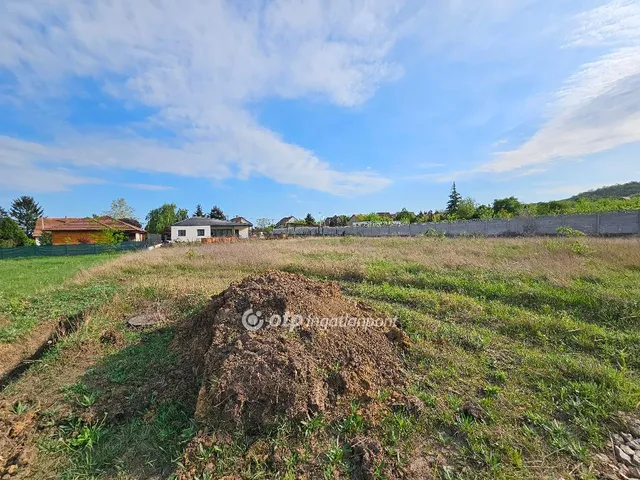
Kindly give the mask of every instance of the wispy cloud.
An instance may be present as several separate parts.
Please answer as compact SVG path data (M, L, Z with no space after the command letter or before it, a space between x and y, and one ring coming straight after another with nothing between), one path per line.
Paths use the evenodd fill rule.
M32 145L22 150L19 158L37 170L40 156L49 162L136 169L218 179L261 175L282 182L342 195L350 195L380 190L391 181L373 172L339 172L305 148L285 142L275 133L259 125L246 109L252 102L271 97L293 98L316 96L346 108L363 103L373 94L380 83L397 78L403 70L387 58L398 36L400 5L394 0L309 1L303 2L282 0L239 4L228 1L123 1L101 2L74 0L63 2L43 0L32 2L8 0L0 20L0 66L11 72L13 80L6 89L8 95L34 102L68 95L74 78L93 78L102 86L104 93L123 101L154 108L156 113L149 123L172 130L178 137L180 146L152 143L136 136L114 140L95 137L89 141L57 136L49 145ZM12 154L4 145L2 161ZM14 170L13 178L22 174Z
M566 46L570 48L596 47L609 50L596 60L582 65L577 73L569 78L557 93L550 107L550 118L530 139L517 149L501 153L493 160L478 167L474 173L500 173L602 152L627 144L640 141L640 4L635 1L615 1L579 15L575 19L578 25Z

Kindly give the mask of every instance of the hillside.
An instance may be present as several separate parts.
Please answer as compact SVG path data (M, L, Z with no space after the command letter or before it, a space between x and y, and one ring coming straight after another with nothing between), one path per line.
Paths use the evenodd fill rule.
M640 195L640 182L629 182L624 184L618 184L580 193L570 198L569 200L576 200L581 198L588 199L616 198L627 197L631 197Z

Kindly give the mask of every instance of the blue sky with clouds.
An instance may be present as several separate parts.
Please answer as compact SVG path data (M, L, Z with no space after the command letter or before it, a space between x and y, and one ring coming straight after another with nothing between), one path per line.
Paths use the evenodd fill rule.
M562 198L589 188L640 179L640 0L436 0L208 0L65 0L5 0L0 3L0 205L7 206L16 195L33 194L50 216L82 216L105 211L114 197L125 197L140 217L163 202L174 202L192 211L199 202L206 209L217 203L229 214L277 219L288 214L321 216L408 208L414 211L443 208L453 179L463 194L484 202L514 194L526 202Z

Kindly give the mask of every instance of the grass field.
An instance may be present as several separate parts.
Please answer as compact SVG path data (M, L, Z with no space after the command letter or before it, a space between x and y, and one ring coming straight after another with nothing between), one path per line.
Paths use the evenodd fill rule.
M12 298L31 296L44 289L57 286L74 275L81 270L108 260L110 257L106 255L82 255L80 256L42 257L18 259L12 259L0 261L0 278L5 279L0 284L0 300L6 300Z
M594 455L607 450L608 435L619 430L618 412L639 416L640 394L640 241L636 239L367 239L343 238L266 241L164 249L127 254L80 272L66 289L69 304L84 311L84 323L0 395L1 414L30 425L19 438L26 460L17 472L32 478L166 478L173 474L181 478L348 478L354 474L353 440L365 436L381 439L385 459L376 470L377 478L413 477L411 473L428 464L431 478L597 478L600 471ZM175 323L199 310L211 295L220 292L232 281L271 268L339 282L344 293L400 320L412 343L402 360L409 380L402 392L421 399L420 411L390 410L374 421L357 403L335 422L313 417L300 424L281 423L259 439L239 431L232 437L211 431L202 441L192 415L198 389L176 375L178 360L170 349ZM144 331L127 329L124 321L129 315L148 310L162 311L170 322ZM43 315L42 307L28 301L20 313L5 313L14 329L25 332L18 324ZM470 402L482 408L482 420L466 414L463 405Z
M86 288L79 288L75 285L66 285L66 281L72 278L84 269L112 260L113 255L91 255L29 258L4 260L0 261L0 276L3 280L0 284L0 343L18 342L40 323L50 320L56 320L80 312L94 299L100 296L100 288L93 285Z

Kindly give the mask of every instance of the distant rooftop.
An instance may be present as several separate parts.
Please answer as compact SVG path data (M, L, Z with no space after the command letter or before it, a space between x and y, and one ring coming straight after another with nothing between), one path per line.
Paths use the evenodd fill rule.
M61 218L47 217L42 217L37 220L34 231L34 236L38 238L43 232L60 231L98 231L106 229L114 229L129 232L146 233L145 230L109 216L97 216L95 217L74 218L68 217Z

